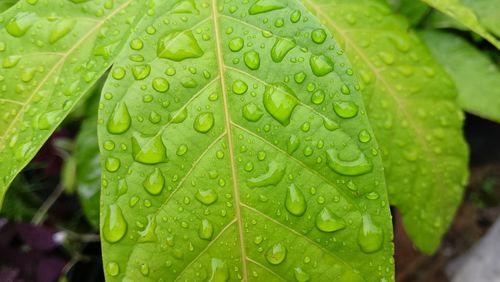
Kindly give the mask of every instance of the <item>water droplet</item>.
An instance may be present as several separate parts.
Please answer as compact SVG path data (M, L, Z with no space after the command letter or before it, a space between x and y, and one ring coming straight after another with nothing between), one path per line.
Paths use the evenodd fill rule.
M210 131L213 127L215 123L215 119L213 113L209 112L205 112L198 115L195 119L193 126L195 130L201 133L206 133Z
M248 89L248 85L243 81L241 80L237 80L233 82L232 89L233 93L238 94L236 95L241 95L246 93Z
M169 59L175 61L180 61L191 58L197 58L201 57L204 53L193 34L189 29L185 31L174 31L169 33L161 38L158 43L157 48L157 56L161 58Z
M156 217L153 215L149 215L147 216L148 222L144 230L140 231L139 234L138 242L153 242L157 241L156 229L157 227Z
M294 79L297 84L300 84L304 82L307 77L307 74L303 72L299 72L301 73L297 73L294 75Z
M359 108L354 102L350 101L339 101L333 103L333 108L335 112L338 116L346 119L355 117L358 114Z
M291 116L294 110L298 103L295 95L293 91L287 86L283 84L275 84L270 86L267 86L263 96L263 102L266 109L269 113L272 116L284 126L289 125Z
M212 258L211 263L211 272L210 276L207 281L210 282L225 282L229 280L230 276L229 274L229 270L226 264L223 260L216 258Z
M333 63L330 58L327 57L323 55L318 56L314 55L313 54L310 58L310 64L312 72L317 76L320 77L324 76L328 74L334 70L334 66Z
M153 172L144 180L143 185L147 192L151 194L152 195L159 195L162 191L164 187L165 181L164 177L160 169L159 168L155 168Z
M118 264L115 262L108 262L106 266L106 271L109 275L114 277L118 275L120 273L120 269Z
M319 105L323 103L325 99L326 93L322 90L317 90L319 91L314 92L311 97L311 102L316 105Z
M138 38L134 38L136 39L131 40L130 44L129 44L131 49L136 50L140 50L142 49L144 45L142 40Z
M188 146L185 144L181 144L178 148L176 152L176 153L178 156L182 156L186 154L188 151Z
M281 264L286 258L287 252L287 248L280 243L277 243L270 248L269 248L267 252L266 253L266 258L269 263L273 265L277 265Z
M244 55L244 60L245 64L248 68L252 70L256 70L259 69L260 65L260 57L259 53L254 50L253 50L246 52Z
M107 124L107 129L109 133L114 134L121 134L125 132L130 128L131 124L131 117L129 113L128 109L125 103L123 102L117 104L110 117Z
M282 164L272 161L269 165L267 172L257 177L253 178L247 180L247 185L252 188L258 187L262 187L272 185L277 185L283 178L286 171L286 165Z
M250 104L245 105L242 110L243 117L247 120L251 122L256 122L261 119L264 113L260 107L254 103L248 103Z
M328 208L324 207L318 214L315 221L316 227L320 230L324 232L334 232L345 228L346 224L344 220L329 210Z
M166 79L158 77L158 78L153 79L152 84L153 90L154 88L157 92L164 93L168 91L170 87L170 85L168 81Z
M306 200L305 199L304 195L300 189L296 188L294 184L291 184L288 188L285 200L285 208L292 214L296 216L300 216L304 214L307 208Z
M49 43L52 44L56 42L68 34L74 27L76 23L76 19L63 19L59 21L58 21L55 27L52 31L49 38Z
M211 240L214 232L213 226L207 219L203 219L200 224L198 232L200 239L207 240Z
M147 263L143 263L142 265L141 263L140 270L141 274L144 276L148 276L149 274L149 265Z
M371 136L369 132L367 130L363 130L359 132L358 137L359 141L363 143L366 143L370 141L371 140Z
M258 0L250 7L248 11L250 15L254 15L268 12L276 10L285 8L287 6L285 1L281 0Z
M296 43L293 39L285 38L277 38L273 47L272 48L271 53L271 57L273 61L277 63L282 62L285 57L292 49L296 47Z
M125 236L127 229L128 225L123 215L121 208L117 204L112 204L107 207L107 209L102 227L102 232L105 240L111 243L115 243L121 240Z
M20 37L24 35L31 27L35 22L37 18L36 14L32 13L24 12L20 12L15 15L15 17L10 20L5 27L6 31L11 35L15 37Z
M295 267L294 270L294 276L297 282L306 282L310 281L310 275L304 271L301 267Z
M229 43L229 47L232 52L237 52L241 50L244 46L244 39L240 37L239 37L232 39Z
M151 66L147 64L143 64L145 65L137 65L132 67L132 73L135 79L138 80L143 80L147 78L150 75L151 71Z
M287 143L287 151L290 155L296 151L300 145L300 139L295 135L291 135Z
M168 161L165 146L162 140L161 135L158 134L151 138L147 138L137 135L132 138L132 147L133 157L135 161L145 164L156 164L166 162Z
M332 149L327 150L327 163L330 168L334 171L340 174L349 176L353 176L365 174L371 172L373 167L371 161L366 158L365 154L357 149L353 149L349 147L340 152L340 153L336 150L332 148Z
M210 205L216 202L218 198L218 194L212 189L207 189L209 190L198 190L196 194L195 195L196 199L205 205Z
M372 253L378 251L382 247L383 241L383 232L380 227L376 226L369 215L365 214L362 219L362 225L358 233L358 244L363 252L368 253Z
M106 160L105 164L106 170L110 172L114 172L118 171L119 168L121 163L119 159L112 157L108 157Z
M315 29L311 34L311 38L315 43L320 44L324 43L327 37L327 35L324 29Z

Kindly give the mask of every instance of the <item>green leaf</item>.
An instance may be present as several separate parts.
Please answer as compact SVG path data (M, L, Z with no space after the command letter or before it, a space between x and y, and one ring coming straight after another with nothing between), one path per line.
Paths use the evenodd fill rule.
M103 167L101 227L104 264L107 280L222 281L322 281L368 281L393 280L392 247L392 231L381 162L349 62L329 33L296 0L212 1L156 1L152 2L150 11L141 21L126 50L121 54L104 89L98 127Z
M74 154L74 158L76 161L76 185L79 198L84 213L88 221L97 229L99 228L99 220L101 177L99 146L97 136L97 112L100 95L93 95L91 99L88 103L86 117L82 124L81 128L76 140Z
M491 43L498 49L500 50L500 40L497 39L494 34L490 33L487 28L490 28L491 18L488 22L488 26L484 26L475 13L474 10L467 6L465 2L463 3L459 0L421 0L438 10L451 17L471 30L478 34ZM497 1L491 1L495 7L492 7L494 12L494 16L498 22L498 16L499 6ZM482 4L476 4L478 8Z
M450 33L435 31L423 31L420 34L429 47L434 56L444 67L453 79L459 91L459 102L463 109L473 114L499 122L500 122L500 73L498 67L488 56L460 37Z
M0 94L0 167L0 207L7 188L17 174L33 157L42 145L78 101L105 71L122 44L123 37L127 36L133 16L137 12L139 4L131 0L119 0L113 2L52 0L54 1L21 1L13 8L2 14L4 25L0 27L0 76L2 83Z
M463 115L455 103L456 92L450 79L435 61L415 34L408 31L407 23L399 17L392 14L389 7L383 1L317 0L307 0L308 4L327 25L340 41L344 42L345 50L360 78L365 102L370 120L381 148L390 202L398 208L403 217L406 229L417 247L428 253L432 253L439 246L441 237L447 229L460 202L467 173L467 150L462 134ZM363 14L357 13L362 9Z
M415 26L419 24L422 20L430 11L430 7L422 2L413 0L390 0L389 3L392 7L394 11L406 17L408 20L411 26Z
M496 38L500 37L500 3L496 0L462 0L463 4L471 8L477 15L479 22L489 31L498 37Z
M12 6L18 2L18 0L4 0L0 1L0 13L3 12L8 9Z

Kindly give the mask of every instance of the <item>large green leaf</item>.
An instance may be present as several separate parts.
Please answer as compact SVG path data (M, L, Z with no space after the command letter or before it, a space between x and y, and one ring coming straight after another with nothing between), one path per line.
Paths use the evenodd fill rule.
M3 0L1 1L0 2L0 12L2 12L6 10L12 6L17 2L19 1L17 0Z
M0 206L6 190L13 179L18 173L32 158L54 130L78 101L105 71L121 46L121 41L129 32L131 22L140 2L130 0L100 1L55 0L51 1L40 1L24 0L1 15L0 38L0 85Z
M462 0L463 4L469 7L477 14L479 22L489 31L498 37L496 38L500 37L500 2L497 0Z
M97 138L97 119L99 99L100 95L94 95L88 103L86 117L83 122L75 143L74 158L76 162L76 177L75 182L80 202L84 213L88 221L97 229L99 228L99 212L101 177L100 161L99 146Z
M463 109L479 116L500 122L500 72L497 66L488 56L460 37L450 33L435 31L426 31L419 33L427 43L431 51L435 57L444 67L453 79L459 91L459 102Z
M109 281L241 281L324 281L393 280L391 223L380 158L348 60L329 33L296 0L220 1L157 1L152 1L150 12L141 21L126 50L120 56L104 89L98 127L103 169L101 227L103 253L106 276Z
M478 34L491 43L498 49L500 49L500 40L487 29L492 27L489 25L492 23L491 16L489 18L487 22L487 26L484 26L477 16L474 10L462 2L464 0L421 0L424 2L456 20L471 30ZM498 21L498 13L500 10L499 5L497 0L492 0L491 5L493 16L497 18L493 21ZM475 4L476 9L483 9L480 4ZM478 0L471 0L470 3ZM482 1L484 5L487 2Z
M428 5L420 1L412 0L391 0L387 2L392 6L392 7L395 12L404 16L407 18L411 26L415 26L419 24L426 15L428 15L431 9Z
M416 245L423 251L431 253L439 246L441 237L447 229L460 202L467 173L467 150L461 131L463 115L455 103L456 92L450 79L434 60L423 44L413 32L409 32L405 21L391 13L390 9L383 1L367 0L360 1L340 0L307 0L308 5L318 14L331 29L338 40L344 43L346 52L361 79L364 98L370 120L381 148L390 200L391 204L397 206L403 217L406 229Z

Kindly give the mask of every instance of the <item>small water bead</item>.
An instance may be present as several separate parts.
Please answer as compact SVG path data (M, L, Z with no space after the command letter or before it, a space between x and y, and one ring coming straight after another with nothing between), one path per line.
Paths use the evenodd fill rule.
M144 45L142 40L137 38L131 41L129 45L131 49L136 50L140 50L142 49Z
M193 126L195 130L201 133L206 133L210 131L214 126L215 122L215 119L213 113L209 112L205 112L198 115L195 119Z
M36 70L35 68L27 68L25 69L24 69L21 75L21 80L26 83L30 82L34 77Z
M160 77L153 79L152 84L153 89L157 91L157 92L164 93L168 91L170 87L170 86L169 82L165 79Z
M264 113L262 109L257 105L254 103L249 103L244 106L242 110L242 114L245 119L251 122L255 122L259 121L262 117Z
M143 183L143 185L146 191L152 195L159 195L162 191L164 187L165 183L165 179L160 169L159 168L155 168L153 172L147 176Z
M263 97L263 102L266 109L269 114L284 126L288 125L290 122L291 116L298 103L295 93L287 86L284 84L274 84L266 87Z
M183 122L187 119L188 115L188 113L187 108L183 108L174 113L173 117L171 121L173 123L178 124Z
M74 19L62 19L57 22L55 27L53 28L49 37L49 43L52 44L58 41L64 37L71 32L76 24L76 20Z
M357 116L359 109L358 105L351 101L338 101L333 103L333 108L336 114L340 117L345 119L352 118L356 116Z
M119 159L113 157L109 157L106 159L105 166L106 170L109 172L115 172L119 170L121 163Z
M304 195L301 190L297 188L294 184L291 184L288 188L285 200L285 208L292 214L296 216L302 216L305 212L307 208L306 200L305 199Z
M319 105L323 103L325 99L326 95L325 91L323 90L316 90L311 96L311 102L316 105Z
M148 276L150 271L149 269L149 265L147 263L143 263L142 265L141 263L140 270L141 274L145 276Z
M244 167L244 169L246 172L250 172L253 171L254 167L254 164L251 162L247 162Z
M301 19L301 15L302 15L300 10L296 10L292 12L290 16L290 20L292 23L296 23Z
M145 64L143 65L137 65L133 67L132 68L132 73L135 79L138 80L143 80L147 78L150 75L151 71L151 67L149 64Z
M14 18L13 18L6 24L5 28L7 32L11 35L15 37L22 37L31 27L37 20L38 18L36 14L27 12L25 13L17 13Z
M371 137L370 133L366 130L363 130L359 132L358 137L359 141L363 143L367 143L367 142L371 141Z
M282 164L272 161L268 167L268 171L261 175L247 180L247 185L252 188L268 186L273 185L277 185L283 178L285 174L286 170L286 165Z
M149 120L151 123L156 124L160 122L162 117L161 116L160 114L155 111L152 111L149 116Z
M304 122L301 126L301 130L304 132L309 132L311 127L310 123L308 122Z
M107 125L107 129L109 133L114 134L121 134L125 132L130 128L131 124L131 117L128 110L127 105L123 102L121 102L116 105L108 121Z
M343 151L339 152L335 149L331 149L327 150L327 165L334 171L342 175L355 176L365 174L371 172L373 168L373 166L370 160L366 158L365 154L360 151L351 147L346 147Z
M250 15L255 15L285 8L287 6L286 2L282 1L272 0L258 0L250 7L248 11Z
M271 57L273 61L277 63L282 62L285 57L290 51L296 47L296 44L294 40L289 38L283 38L279 37L281 38L277 38L271 50Z
M293 153L297 150L300 145L300 138L295 135L291 135L287 143L287 153L291 155Z
M114 150L115 146L115 143L112 141L108 140L104 142L103 146L105 150L110 151Z
M266 259L270 264L274 265L278 265L282 263L286 258L287 254L287 250L285 246L280 243L276 243L266 251Z
M365 214L362 219L362 225L358 233L358 238L357 242L362 251L366 253L373 253L381 249L383 242L383 230L374 223L369 215Z
M118 183L117 192L118 196L124 195L128 190L128 185L126 180L124 179L122 179L118 181Z
M128 226L128 225L123 215L121 208L115 204L110 204L107 208L105 215L104 220L102 227L103 236L106 241L110 243L115 243L121 240L125 236Z
M207 280L207 282L224 282L229 281L230 277L228 266L226 264L223 260L216 258L212 258L211 263L211 271L210 276Z
M258 160L261 161L265 160L267 155L265 151L259 151L257 155Z
M106 273L110 275L111 276L115 277L115 276L119 275L120 271L119 265L115 262L108 262L106 266Z
M132 151L134 160L141 163L146 164L156 164L166 162L168 161L166 150L166 148L161 137L161 135L157 134L151 138L147 138L137 135L132 138Z
M324 43L327 37L327 35L324 29L315 29L311 34L311 38L314 43L320 44Z
M329 209L325 207L317 214L315 222L317 228L322 231L325 232L334 232L345 228L346 224L344 220L329 210Z
M241 95L246 93L248 89L248 86L244 81L240 80L235 80L232 85L232 89L233 93L238 94L236 95Z
M2 67L7 69L10 68L14 68L19 62L21 58L22 57L18 56L14 55L15 56L11 56L5 57L3 61L2 62Z
M296 281L299 282L306 282L310 281L310 275L304 271L301 267L295 267L294 270L294 276Z
M181 144L178 148L176 152L176 153L178 156L182 156L186 154L188 151L188 146L185 144Z
M235 37L237 38L233 38L229 43L229 47L232 52L237 52L241 50L244 46L244 39L240 37Z
M244 60L245 64L248 68L252 70L256 70L259 69L260 65L260 54L254 50L253 50L246 52L244 55Z
M284 26L284 19L282 18L277 18L275 21L274 26L279 28Z
M366 198L370 200L375 200L379 198L381 196L376 192L369 192L371 193L367 193L365 196L365 198Z
M345 84L341 86L341 93L346 95L350 94L350 88L346 85Z
M208 206L209 205L213 204L217 201L218 197L218 195L213 189L203 190L199 189L195 195L196 199L201 203Z
M190 30L184 31L174 31L167 34L160 39L157 45L157 57L168 59L179 62L180 61L191 58L197 58L202 57L204 53L193 34Z
M206 219L203 219L200 224L198 231L198 236L203 240L211 240L214 232L214 229L212 223Z
M294 79L297 84L300 84L304 82L307 77L307 74L303 72L299 72L301 73L297 73L294 75Z
M316 76L321 77L326 75L330 73L334 70L334 65L330 58L323 55L318 56L314 55L313 54L310 58L310 66L312 71Z

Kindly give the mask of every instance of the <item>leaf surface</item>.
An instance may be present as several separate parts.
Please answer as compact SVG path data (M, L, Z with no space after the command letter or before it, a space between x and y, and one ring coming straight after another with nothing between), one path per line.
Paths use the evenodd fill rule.
M459 102L463 109L476 115L495 121L500 122L500 72L497 66L488 56L460 37L450 33L435 31L424 31L419 33L428 46L435 57L444 67L453 79L459 91Z
M12 6L17 2L19 1L17 0L4 0L0 1L0 13L3 12Z
M101 229L105 272L108 280L150 281L278 281L309 280L362 281L393 280L392 247L392 231L380 158L348 60L329 33L296 1L269 0L247 1L158 1L151 1L149 13L141 20L126 49L120 56L104 89L98 127L102 158L103 178Z
M456 91L447 75L434 60L424 45L413 32L409 32L405 21L394 15L383 1L315 0L306 0L308 4L333 32L337 39L344 44L345 50L360 78L364 100L372 126L381 148L390 202L397 207L402 215L406 229L416 246L426 252L431 253L439 246L441 237L447 229L460 202L467 173L467 150L462 134L463 115L455 102Z
M460 0L421 0L438 10L451 17L493 44L496 48L500 50L500 40L486 28L490 27L492 21L490 16L487 22L488 27L485 27L479 19L475 12L472 8L468 6ZM500 8L498 8L498 1L491 1L492 3L495 2L495 4L491 4L494 12L496 9L497 13L495 14L496 20L494 21L498 21L498 11L500 11ZM476 7L476 9L482 5L480 4L474 4ZM483 10L483 7L479 8ZM483 0L483 4L485 3Z
M122 44L122 38L129 33L131 22L139 4L132 0L102 1L80 1L54 0L52 1L20 1L11 9L2 14L3 24L0 29L0 76L1 80L0 101L0 196L0 206L6 190L16 175L33 157L42 145L78 101L105 71Z

